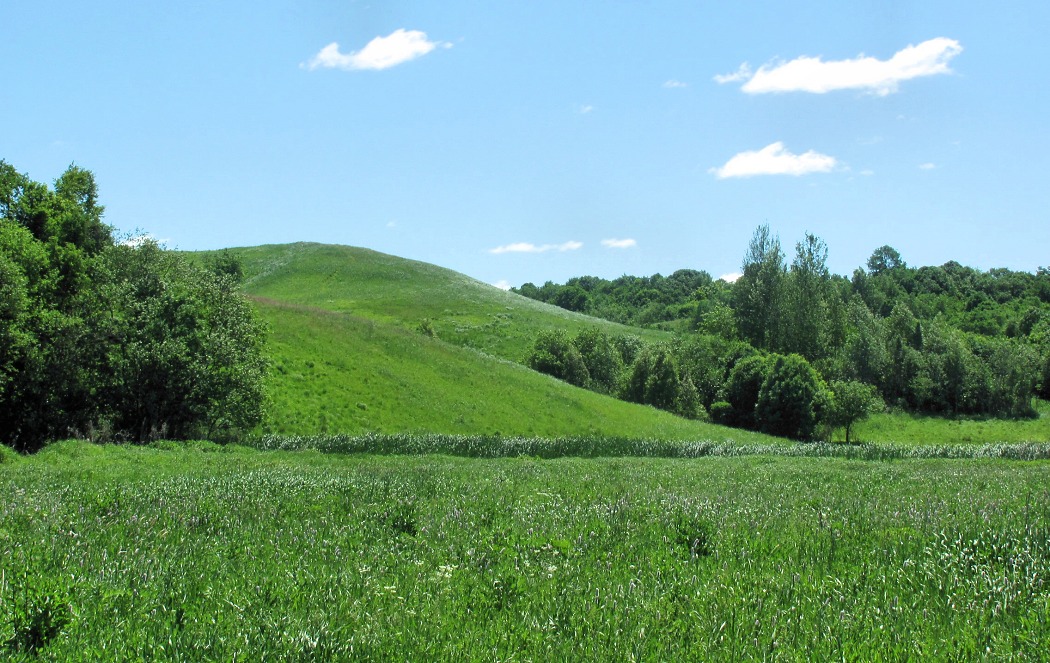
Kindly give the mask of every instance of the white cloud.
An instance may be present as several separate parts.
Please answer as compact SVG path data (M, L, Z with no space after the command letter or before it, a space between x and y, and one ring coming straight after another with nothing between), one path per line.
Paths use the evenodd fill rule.
M936 164L929 162L925 163L919 164L919 168L923 170L932 170L936 168Z
M663 83L663 87L669 89L684 88L689 87L687 83L673 79L670 79Z
M605 239L601 241L601 246L608 248L623 249L635 247L637 244L636 240L628 238L624 239L618 239L613 238L609 239Z
M504 279L502 279L491 285L505 291L509 291L512 287L510 283Z
M733 283L737 281L744 274L737 272L731 272L720 276L719 279L728 283Z
M722 84L737 82L749 79L752 77L753 73L748 63L746 62L741 64L737 71L729 74L721 75L715 75L713 78L717 83Z
M824 61L817 57L803 56L790 61L764 65L752 74L746 62L736 73L714 77L719 84L747 80L741 89L750 94L800 91L820 94L841 89L861 89L882 96L898 91L899 82L925 76L950 73L949 61L964 50L957 40L940 37L901 49L886 61L861 55L854 59L831 61Z
M346 54L340 52L338 43L334 42L326 46L312 58L306 67L311 70L322 68L334 68L346 70L383 70L428 54L438 47L451 48L451 43L430 41L423 31L398 29L386 37L377 36L360 50Z
M829 172L837 165L837 159L811 150L799 155L794 154L786 150L784 144L778 141L760 150L742 152L734 156L720 168L713 168L709 170L720 179L736 177L748 177L758 175L792 175L797 176L810 173Z
M589 104L585 105L577 106L577 112L580 114L589 114L594 110L594 106Z
M560 244L554 244L536 245L531 243L525 242L514 243L493 248L488 252L494 254L515 253L543 253L551 251L563 252L577 250L583 247L583 243L576 241L570 241Z

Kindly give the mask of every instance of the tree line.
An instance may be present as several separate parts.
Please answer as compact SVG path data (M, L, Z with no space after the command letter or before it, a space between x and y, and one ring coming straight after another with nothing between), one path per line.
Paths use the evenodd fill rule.
M223 258L201 267L147 239L119 242L105 222L93 173L72 165L51 186L33 181L5 161L0 161L0 442L28 452L55 438L81 436L105 440L145 441L159 437L227 437L258 423L262 413L265 364L262 353L264 328L238 289L236 265Z
M525 284L516 292L556 304L570 291L573 309L594 314L606 310L629 310L631 301L644 302L641 309L664 313L651 316L653 326L665 326L673 315L684 332L676 341L656 347L637 348L641 342L599 338L597 331L572 339L553 333L541 335L527 361L534 368L577 384L682 414L804 439L826 434L828 426L848 427L866 413L885 404L917 412L1021 417L1034 415L1033 397L1050 397L1050 273L1044 268L1033 274L999 269L982 272L952 262L940 267L910 268L892 247L880 247L850 279L829 274L827 245L808 232L797 244L790 263L779 239L764 224L756 230L744 255L741 277L731 284L692 270L681 270L668 278L572 279L563 286ZM619 312L610 318L621 321L641 320ZM597 354L594 349L607 346L619 352ZM589 373L598 362L600 379ZM577 348L581 360L575 360L570 345Z

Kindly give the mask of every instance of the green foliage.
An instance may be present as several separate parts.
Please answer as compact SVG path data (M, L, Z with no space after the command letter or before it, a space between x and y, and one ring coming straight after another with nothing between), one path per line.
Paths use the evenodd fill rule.
M761 432L801 440L812 440L826 408L826 387L818 374L806 360L798 354L783 356L775 355L770 358L767 371L758 394L754 410L755 422Z
M826 417L827 423L831 426L836 428L840 427L845 429L845 442L850 444L850 434L854 424L865 419L871 414L882 410L884 406L876 388L867 383L852 381L832 381L829 385L830 395Z
M757 228L751 240L742 265L742 276L733 284L732 303L736 318L736 325L742 337L760 350L775 350L781 346L783 327L783 314L784 284L786 276L784 257L778 237L772 235L767 224Z
M113 280L106 290L111 318L121 322L108 331L113 339L107 363L114 378L104 392L111 409L111 422L118 432L140 442L161 437L183 438L197 436L225 438L237 431L250 428L261 419L263 399L262 381L266 365L261 355L265 332L248 303L233 287L230 277L196 269L180 256L164 250L149 240L136 247L116 245L106 255L106 266Z
M63 629L72 621L71 598L67 587L51 578L30 575L27 569L23 569L21 575L16 577L10 588L2 588L11 596L0 596L5 602L10 601L10 635L5 644L7 649L15 653L35 654L61 635Z
M536 340L533 350L526 360L527 365L532 369L580 387L586 386L590 380L587 366L581 353L564 332L558 331L550 331L541 334Z
M758 423L755 417L755 409L762 387L766 380L771 362L767 356L756 354L742 359L735 364L728 377L723 394L725 403L729 405L728 412L724 406L720 407L717 421L730 425L754 430L758 428Z
M623 360L621 354L607 334L594 326L581 331L573 338L572 342L580 354L586 367L589 380L588 386L593 390L603 393L615 393L619 386L624 367Z
M540 288L528 282L513 291L526 297L558 306L567 310L581 312L611 321L645 327L656 326L675 321L687 321L697 315L698 304L697 295L710 289L713 283L709 273L685 269L676 272L667 277L657 274L647 277L624 276L611 281L591 276L573 278L563 285L547 282Z
M0 379L0 439L20 450L34 450L55 437L101 433L120 439L146 440L160 433L175 436L194 434L224 435L253 426L261 414L263 365L261 361L262 330L229 274L223 276L190 267L184 259L147 241L136 246L114 244L109 228L103 224L96 183L90 172L72 165L56 182L53 191L0 162Z

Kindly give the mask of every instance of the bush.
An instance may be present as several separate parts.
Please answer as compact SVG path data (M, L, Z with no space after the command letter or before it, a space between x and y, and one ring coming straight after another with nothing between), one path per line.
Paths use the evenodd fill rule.
M719 416L729 416L724 424L756 430L755 407L768 371L769 358L762 355L752 355L737 362L730 374L724 390L724 401L730 405L729 412L724 412Z
M590 379L587 367L580 352L562 331L545 331L540 334L536 341L533 349L526 362L530 368L577 386L585 387Z
M762 384L755 407L755 420L762 432L802 440L812 440L826 402L826 387L812 366L800 355L793 354L785 356L775 356Z

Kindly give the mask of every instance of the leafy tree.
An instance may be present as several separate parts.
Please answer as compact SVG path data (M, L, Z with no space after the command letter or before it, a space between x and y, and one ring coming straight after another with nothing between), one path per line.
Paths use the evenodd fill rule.
M261 418L263 398L262 383L266 365L261 353L265 332L247 301L236 291L233 279L197 268L178 255L161 249L155 242L147 241L136 247L115 245L104 257L112 278L106 289L110 318L122 321L108 330L117 342L111 346L108 361L113 377L105 392L112 409L111 420L116 431L140 442L160 436L181 437L196 435L211 437L249 427Z
M778 238L772 235L767 224L757 228L751 240L742 265L742 276L735 282L733 290L733 306L736 317L737 328L742 336L757 348L769 350L777 347L782 321L781 309L783 286L785 278L784 256Z
M882 409L884 405L876 390L873 386L854 380L848 381L832 381L829 386L831 392L828 405L827 420L832 427L841 427L845 429L845 442L849 444L852 426L856 423L864 420L871 414Z
M818 374L804 358L796 354L784 356L775 355L762 383L755 406L755 421L761 431L771 434L802 440L812 439L826 407L826 388Z
M729 409L722 408L721 423L728 425L757 430L758 425L755 416L755 409L762 387L765 382L770 366L769 357L755 354L738 361L731 371L724 389L723 401L729 404Z
M592 327L579 332L573 340L573 344L579 352L587 369L589 380L589 385L593 390L603 393L613 393L618 388L621 375L623 371L623 362L619 352L607 335L599 329Z
M578 286L574 285L570 285L562 288L554 298L551 303L567 310L578 312L582 312L586 310L588 305L589 299L587 292Z
M527 363L530 368L577 386L586 387L590 378L586 365L580 352L563 331L557 330L549 330L541 333L537 338L532 351L527 359Z
M814 235L806 233L803 241L796 244L796 257L792 263L786 283L787 304L783 313L784 325L780 348L788 352L798 353L812 361L827 355L830 351L830 310L832 297L830 275L826 264L828 251L824 242Z
M906 267L906 264L896 250L888 245L885 245L875 250L866 262L868 270L871 274L876 276L885 272L893 270L900 267Z
M235 281L190 267L184 259L149 243L138 248L114 245L110 229L103 222L94 175L73 165L48 189L0 161L0 430L0 439L20 450L32 451L51 439L106 429L118 438L144 440L165 430L170 436L223 434L250 426L260 418L262 399L262 329L245 299L235 289Z

